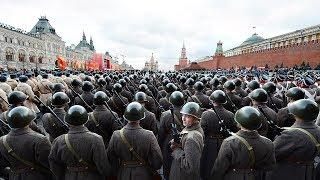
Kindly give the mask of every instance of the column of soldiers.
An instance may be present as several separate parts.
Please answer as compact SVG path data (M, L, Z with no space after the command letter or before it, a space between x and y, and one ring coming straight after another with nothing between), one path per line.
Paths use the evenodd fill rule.
M295 72L279 70L271 73L267 72L257 73L238 71L184 72L186 73L170 72L166 73L135 71L100 73L102 72L52 71L44 70L40 72L12 73L1 73L0 81L0 179L28 180L41 179L73 180L80 179L106 179L133 180L137 179L196 180L236 180L241 179L274 180L287 178L291 180L309 180L320 179L320 117L319 113L320 95L320 75L315 72Z

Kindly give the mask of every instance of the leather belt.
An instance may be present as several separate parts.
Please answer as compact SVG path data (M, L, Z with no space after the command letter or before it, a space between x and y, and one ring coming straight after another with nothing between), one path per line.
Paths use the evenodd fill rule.
M121 164L123 167L136 167L145 166L145 164L141 162L137 161L122 161Z
M71 172L81 172L90 171L94 171L97 169L93 169L87 166L67 166L67 170Z
M20 167L18 168L11 168L10 171L15 174L19 174L28 172L36 170L32 167Z

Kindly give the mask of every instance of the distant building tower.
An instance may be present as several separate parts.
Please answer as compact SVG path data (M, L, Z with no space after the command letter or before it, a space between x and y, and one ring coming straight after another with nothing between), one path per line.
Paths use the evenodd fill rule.
M144 70L148 70L157 71L158 69L158 61L155 61L153 54L153 52L149 62L147 61L146 60Z
M189 63L187 62L189 62L187 58L186 53L185 43L183 41L183 46L181 51L181 55L179 59L179 64L177 65L175 65L175 70L179 70L184 68L188 66Z
M215 51L215 56L223 56L223 52L222 43L220 40L217 44L216 53Z

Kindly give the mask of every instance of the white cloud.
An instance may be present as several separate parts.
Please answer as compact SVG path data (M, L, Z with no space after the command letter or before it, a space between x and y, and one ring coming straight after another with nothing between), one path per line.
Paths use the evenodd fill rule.
M29 31L41 15L46 15L52 25L67 44L78 44L84 30L87 37L92 36L97 50L103 53L108 50L111 54L125 54L125 61L137 68L142 68L145 61L150 59L151 53L154 53L162 69L172 69L174 64L178 62L183 41L185 41L188 57L192 60L205 56L214 54L218 40L223 40L225 50L237 46L253 33L252 27L256 25L258 34L266 38L309 26L318 24L319 10L320 1L314 0L285 0L281 1L275 0L229 0L225 1L217 0L201 0L197 1L187 0L119 0L115 1L109 0L94 0L86 1L68 0L57 0L53 1L45 0L2 0L0 8L0 21Z

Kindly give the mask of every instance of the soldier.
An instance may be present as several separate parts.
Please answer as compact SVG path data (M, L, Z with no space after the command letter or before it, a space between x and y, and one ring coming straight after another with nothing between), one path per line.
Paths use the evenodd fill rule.
M96 133L102 136L105 144L107 148L107 146L109 142L113 132L121 128L121 124L120 124L116 121L119 120L117 115L115 111L111 111L107 108L106 103L108 99L107 95L103 91L99 91L94 94L93 103L94 101L95 108L93 112L89 113L89 119L87 123L85 124L88 129L92 132Z
M293 115L289 113L288 107L283 107L285 108L280 109L278 113L277 114L277 119L276 121L278 126L281 127L289 127L293 125L295 121L295 119ZM305 95L305 93L303 89L296 87L292 87L294 88L291 88L287 91L286 96L288 97L289 103L289 104L301 99L304 99Z
M85 107L88 112L91 112L92 110L93 104L93 100L94 94L91 92L93 89L94 88L91 82L89 81L84 81L82 88L83 93L79 96L81 97L76 97L74 101L74 104L83 106L84 107Z
M157 100L151 97L154 97L152 93L151 92L150 90L149 92L148 86L144 84L140 84L142 85L139 85L138 90L145 93L147 96L147 101L145 102L145 106L147 110L155 114L157 113L157 107L155 103L155 100Z
M25 106L32 110L36 113L39 113L40 111L35 103L37 102L34 98L34 93L31 87L31 86L26 83L28 79L28 77L21 75L19 78L20 83L18 83L17 87L13 90L18 91L20 91L27 95L28 97L24 102L24 106Z
M133 98L133 94L129 91L127 87L127 83L124 79L120 79L119 81L119 85L120 83L122 87L123 88L121 92L118 94L120 94L128 99L129 102L132 102Z
M259 81L253 80L249 82L247 86L248 86L247 90L246 91L250 93L251 92L256 89L260 88L260 84L257 82ZM242 99L242 103L241 105L242 107L246 106L250 106L251 102L251 100L249 96L247 96Z
M184 95L187 101L188 96L189 98L188 94L192 95L193 93L194 95L195 91L193 87L195 83L195 82L192 78L188 78L185 83L188 87L186 87L188 88L182 91L182 92Z
M48 104L49 97L50 99L52 95L52 89L51 91L50 87L52 83L48 80L48 74L43 74L42 77L42 79L38 81L38 82L37 86L32 90L35 92L39 92L40 96L39 95L40 100L46 104Z
M17 77L17 75L13 73L14 74L10 74L10 77L11 78L7 79L7 84L10 85L12 90L13 90L17 87L18 83L16 79Z
M252 101L252 107L253 107L260 111L262 115L262 125L258 130L258 131L260 135L268 137L268 138L273 140L276 134L274 134L276 129L271 129L275 127L269 126L267 125L270 124L276 124L276 120L277 116L276 112L267 106L266 104L268 100L268 96L266 91L264 89L260 88L253 90L249 95Z
M222 142L225 137L222 131L231 129L234 131L238 130L236 124L233 119L234 115L233 113L225 109L223 106L227 101L226 96L224 92L220 90L216 90L211 94L210 98L213 102L212 107L213 109L209 109L202 114L201 119L201 126L204 132L204 146L201 158L201 178L204 180L210 179L210 172L213 167L215 160L217 156ZM228 129L221 129L226 128Z
M0 116L0 119L4 121L2 122L8 123L8 119L7 115L9 111L16 107L21 106L23 106L24 103L28 97L27 95L20 91L13 91L13 92L9 94L8 98L8 102L10 105L8 110L3 112ZM38 127L34 121L33 120L30 124L30 127L32 130L42 134L45 135L45 133Z
M281 135L277 136L274 142L275 148L275 153L277 164L274 170L268 175L268 179L273 180L277 180L286 178L292 180L314 180L315 178L314 160L316 156L319 156L320 152L319 146L320 138L320 128L313 122L317 117L319 112L319 108L317 104L310 100L306 99L302 99L291 103L288 106L289 112L293 114L295 118L295 122L292 126L281 133Z
M29 128L29 125L36 117L35 113L31 110L23 106L13 108L7 115L9 125L12 129L10 130L9 134L1 137L0 140L0 168L10 167L11 170L9 179L16 180L24 179L27 180L46 180L51 179L51 173L49 169L48 155L49 155L51 147L50 143L46 137L40 134L35 132Z
M248 94L246 91L241 88L242 82L240 78L237 78L233 80L233 81L235 85L235 94L242 98L246 97Z
M239 126L240 126L241 130L231 136L223 141L212 171L212 179L219 180L230 180L247 179L264 180L267 171L270 171L275 163L274 146L270 140L262 136L260 136L256 130L261 126L262 119L262 115L259 111L252 107L247 106L238 110L235 115L235 119Z
M0 88L0 113L7 111L9 107L8 107L9 105L6 93Z
M84 125L88 120L88 115L86 110L84 107L77 105L70 107L65 117L65 121L69 124L69 129L68 133L60 136L56 138L53 142L51 151L49 157L50 168L57 179L62 180L76 179L81 180L104 180L106 176L110 171L110 167L106 153L106 150L104 144L103 139L100 135L90 132Z
M115 174L118 180L128 180L141 179L148 180L155 179L156 170L161 168L162 164L162 158L161 151L156 139L155 135L151 131L143 129L139 124L141 120L145 117L144 109L142 105L137 102L132 102L127 106L125 110L124 117L128 122L126 126L120 130L115 131L112 136L107 150L107 153Z
M205 87L203 83L199 81L194 84L195 94L193 95L189 95L188 102L195 102L199 104L202 109L209 109L210 107L209 103L210 105L209 97L206 95L205 95L203 91Z
M235 87L235 83L233 81L229 80L230 81L226 81L223 86L225 91L225 94L227 98L227 102L224 105L225 108L230 111L234 113L239 109L241 108L241 104L242 98L241 98L234 93Z
M285 103L280 99L274 96L276 95L274 95L276 91L277 86L276 88L276 85L272 82L269 82L265 83L262 87L268 94L268 101L267 106L271 108L276 112L283 107L283 103Z
M169 98L171 94L172 93L177 90L176 84L175 86L173 83L169 83L165 86L165 90L167 94L167 95L159 100L159 102L162 107L165 111L170 109L171 105L170 100L169 102Z
M7 96L12 92L11 86L6 83L7 79L8 78L4 75L1 75L0 78L0 88L5 92Z
M197 103L193 102L188 102L182 107L181 111L183 124L185 127L180 133L182 137L180 142L175 142L174 140L170 141L171 145L173 160L171 167L170 174L170 180L184 179L185 180L200 180L200 160L204 144L203 140L204 134L199 122L201 114L201 108Z
M113 86L113 95L107 102L111 109L117 113L120 117L122 117L124 113L124 111L128 103L128 99L123 96L119 94L122 90L122 86L119 83L115 83Z
M179 91L174 91L170 96L169 100L172 105L172 112L171 109L164 112L162 114L160 118L158 141L161 148L162 153L164 161L163 164L163 171L165 179L168 179L169 177L172 160L171 151L172 153L172 151L169 146L169 142L173 139L172 132L172 125L176 125L179 132L184 128L181 118L181 116L180 111L185 102L184 99L184 95Z
M54 107L53 112L58 116L60 120L59 120L50 112L43 115L42 120L43 126L46 131L49 135L49 138L51 142L56 138L61 135L66 133L67 132L64 128L64 124L60 123L63 122L64 122L64 117L66 113L65 108L68 104L70 101L69 97L63 92L57 92L52 96L52 100L51 105Z
M156 137L158 133L157 121L154 113L151 112L146 109L145 110L145 118L141 120L140 121L140 126L145 129L149 130L153 132ZM134 99L135 101L140 103L144 108L147 101L147 97L145 93L143 92L137 92L134 97Z

